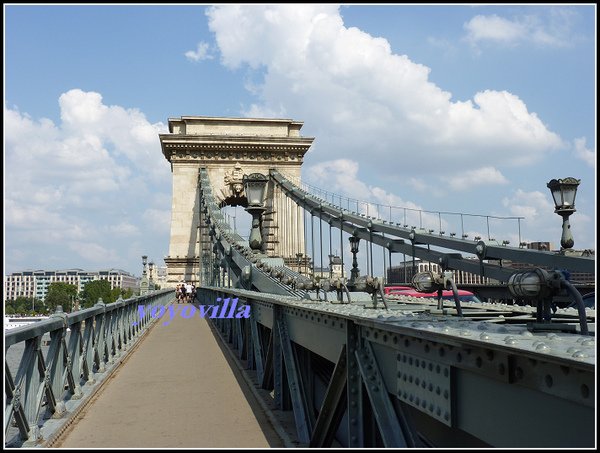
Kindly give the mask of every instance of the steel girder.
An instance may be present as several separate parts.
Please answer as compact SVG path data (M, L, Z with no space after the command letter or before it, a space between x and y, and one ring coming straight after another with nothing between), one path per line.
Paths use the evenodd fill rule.
M396 447L416 446L457 447L589 447L595 445L595 367L593 339L578 335L532 334L523 326L501 326L445 317L355 316L343 312L340 306L240 290L217 288L201 288L203 294L218 294L220 298L235 297L251 307L252 316L241 323L256 323L257 334L251 334L251 342L257 342L259 329L274 332L269 349L273 351L272 361L264 360L262 375L263 388L266 375L273 371L275 398L280 410L287 407L284 400L290 399L301 445L313 446ZM329 360L333 370L323 384L325 391L317 392L300 376L316 358ZM254 344L249 348L262 351L266 346ZM323 376L315 371L312 378L320 381ZM308 401L312 401L315 413L311 414ZM221 328L231 320L219 320Z
M481 275L506 282L513 271L499 266L483 262L483 260L511 260L539 266L548 266L580 272L595 273L595 259L591 257L574 257L550 252L502 246L493 241L472 241L430 234L423 230L415 230L401 227L382 220L368 218L329 203L310 194L289 181L279 171L272 169L271 176L274 182L297 204L336 227L395 252L405 253L432 262L437 262L441 258L446 258L449 269L456 269ZM420 244L439 247L454 251L450 253L444 253L417 246ZM479 256L481 262L465 259L457 251Z

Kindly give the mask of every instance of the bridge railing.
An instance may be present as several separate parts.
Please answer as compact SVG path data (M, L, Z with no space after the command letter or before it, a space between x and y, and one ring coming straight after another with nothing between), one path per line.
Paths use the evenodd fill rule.
M48 418L65 418L68 401L81 399L84 395L83 386L94 386L97 382L98 373L104 373L111 364L137 341L142 333L159 317L152 316L153 308L168 304L174 298L174 292L169 289L142 296L107 304L100 299L94 307L68 314L62 312L61 307L48 319L5 333L5 439L12 442L8 435L9 430L16 425L21 441L25 441L24 446L33 446L44 440L40 428ZM23 343L23 351L14 379L9 360L10 348ZM41 348L47 344L43 336L49 336L47 353ZM42 406L46 406L45 414L41 414ZM142 304L145 310L137 309Z

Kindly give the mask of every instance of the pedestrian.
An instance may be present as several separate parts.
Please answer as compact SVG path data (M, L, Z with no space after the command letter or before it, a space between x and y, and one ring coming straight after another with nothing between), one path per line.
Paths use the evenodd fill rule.
M178 303L183 303L184 298L185 294L184 284L182 283L181 283L177 285L177 299Z
M188 304L191 300L192 292L192 286L190 283L186 283L185 285L186 297L186 301Z

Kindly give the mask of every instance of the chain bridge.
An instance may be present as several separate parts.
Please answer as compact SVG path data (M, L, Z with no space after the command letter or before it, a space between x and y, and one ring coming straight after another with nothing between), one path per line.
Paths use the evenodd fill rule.
M488 238L469 239L463 228L460 234L445 233L441 216L456 215L463 224L462 213L427 213L428 219L439 219L439 229L423 228L423 212L393 211L373 205L360 206L333 194L330 200L299 181L302 162L314 139L300 136L301 122L279 119L185 117L169 119L169 133L159 135L163 153L172 166L173 184L171 234L167 264L170 289L65 315L59 312L46 321L5 334L6 351L21 344L24 353L15 372L5 365L5 432L10 446L66 446L86 419L79 414L108 411L115 420L93 424L94 435L105 431L106 446L141 446L151 416L137 426L121 407L131 407L140 413L143 399L157 424L170 426L169 446L254 446L248 430L239 444L213 443L196 438L196 431L242 430L244 420L256 417L258 428L273 438L266 446L311 447L478 448L594 448L596 435L595 310L585 306L580 285L569 276L595 272L595 257L524 248L491 238L487 215ZM412 279L400 283L439 295L433 299L385 292L387 270L399 256L410 256ZM461 300L455 279L456 271L485 278L486 302ZM242 237L223 211L226 206L242 206L253 219L249 237ZM174 287L183 280L199 287L193 306L174 303ZM218 393L217 366L232 368L244 393L229 387ZM115 403L101 410L103 390L131 378L132 382ZM219 417L220 407L237 397L258 400L261 410L233 409ZM323 268L323 254L333 258L337 249L339 272ZM211 392L218 396L215 405L185 404L200 394L209 401ZM122 431L143 433L118 443L114 424ZM426 272L416 272L415 260L437 264ZM377 275L375 260L383 260L383 272ZM138 386L147 397L132 395ZM43 350L43 337L49 335L48 348ZM443 291L452 291L449 301L442 297ZM163 445L159 439L148 446Z

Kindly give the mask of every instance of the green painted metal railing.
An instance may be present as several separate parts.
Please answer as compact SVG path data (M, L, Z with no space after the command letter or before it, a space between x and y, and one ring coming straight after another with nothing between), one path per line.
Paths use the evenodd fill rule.
M8 432L16 426L21 441L25 441L24 446L34 446L43 441L40 430L47 418L66 418L66 402L83 398L82 386L96 386L98 373L104 373L115 360L131 347L158 317L152 317L152 308L167 305L174 299L174 291L169 289L105 305L100 298L94 307L68 314L62 312L62 308L45 320L30 325L5 332L5 439L9 439ZM14 379L7 358L10 348L18 344L24 344L24 350ZM50 338L46 355L42 350L43 337L49 333ZM145 311L138 310L139 305L145 305ZM46 414L41 413L46 405Z

